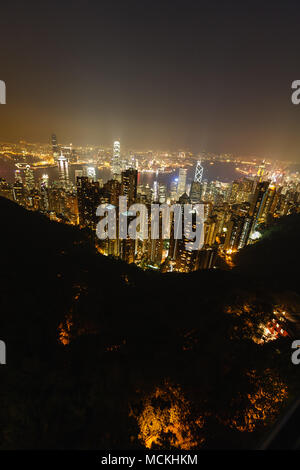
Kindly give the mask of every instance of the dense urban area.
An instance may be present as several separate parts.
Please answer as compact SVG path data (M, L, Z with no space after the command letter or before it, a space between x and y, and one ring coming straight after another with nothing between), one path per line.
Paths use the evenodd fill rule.
M203 152L197 155L183 151L174 152L121 150L120 141L114 141L112 148L96 147L76 147L58 144L57 137L53 133L50 144L44 145L21 142L17 144L2 143L0 147L1 160L11 165L10 180L0 177L0 195L12 200L29 210L42 212L52 220L88 229L100 253L118 258L128 263L134 263L145 269L158 269L164 272L188 272L216 267L221 257L229 267L233 264L232 258L237 251L259 239L264 230L280 217L299 212L300 188L300 174L291 164L256 158L238 158L231 155L214 155ZM160 233L159 239L139 239L121 238L117 232L115 239L100 240L95 236L98 218L95 212L100 204L110 204L117 209L120 195L127 197L128 207L134 203L171 205L204 204L204 244L201 250L189 250L186 245L186 238L174 241L174 219L170 219L170 237L167 241ZM205 168L218 164L234 166L235 178L231 181L222 179L222 168L218 179L208 179ZM127 224L133 218L127 213Z

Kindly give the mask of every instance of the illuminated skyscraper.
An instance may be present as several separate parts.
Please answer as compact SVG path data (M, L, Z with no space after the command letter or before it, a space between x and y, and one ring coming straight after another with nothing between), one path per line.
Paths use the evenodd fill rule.
M191 211L191 218L187 227L184 220L184 208L185 204L190 204L190 198L184 193L179 199L178 203L181 205L181 210L182 216L176 220L172 216L171 227L171 231L169 255L173 261L173 270L180 272L190 272L198 269L199 254L199 250L192 250L187 244L193 239L196 227L196 222L195 213ZM181 238L177 235L182 235Z
M47 174L43 174L41 178L41 184L43 187L48 188L49 180L49 175Z
M187 173L187 169L181 168L179 170L179 174L177 190L177 196L178 198L182 196L185 193L186 189L186 183Z
M127 196L127 202L128 206L129 206L135 202L137 194L137 174L138 174L137 170L131 169L129 169L122 172L122 182L121 180L122 188L122 194L123 196Z
M251 230L251 234L256 228L256 227L261 221L262 216L266 201L268 192L268 188L270 183L267 181L265 182L260 182L257 184L255 192L253 196L249 212L249 214L253 219L253 224Z
M252 220L250 217L246 217L245 216L243 225L242 230L237 248L240 249L247 245L250 233L251 228Z
M193 181L191 185L190 195L190 199L192 204L200 203L201 199L201 183L194 181Z
M109 203L115 206L118 206L119 202L119 197L121 194L121 183L116 180L112 179L108 181L103 185L103 192L106 192L108 196Z
M175 201L177 198L177 190L178 178L176 178L171 182L170 187L170 197L171 201Z
M161 204L166 202L166 186L162 184L160 184L159 187L159 203L161 203Z
M252 217L247 217L235 215L232 215L231 219L228 221L227 226L226 237L224 245L225 250L231 250L235 251L235 250L243 248L247 243L249 238L251 227L252 221Z
M273 211L273 202L275 198L276 193L276 189L275 185L271 184L268 188L264 206L261 215L261 220L262 222L266 222L270 213L271 215Z
M96 181L96 172L95 167L90 166L88 167L87 168L87 177L92 181Z
M113 155L111 163L111 167L114 179L120 179L120 177L122 170L122 166L120 150L120 140L119 142L118 140L114 142L113 151Z
M91 229L91 230L95 230L97 221L96 210L100 202L100 190L98 182L92 182L86 177L77 177L77 197L78 201L79 221L81 227L87 227Z
M203 172L203 168L201 164L201 160L197 161L195 173L194 181L198 183L200 183L202 182Z
M257 176L259 180L259 182L262 182L264 177L265 169L265 161L264 159L260 165L259 165L257 173Z
M13 186L13 197L14 201L21 205L25 205L26 198L25 197L25 192L24 187L22 182L16 181Z
M58 164L59 178L60 186L65 189L68 185L69 181L69 176L68 161L66 157L62 154L57 159Z
M60 153L59 147L57 142L57 138L55 134L52 134L51 138L52 144L52 149L54 161L57 161L58 157L59 157Z
M201 200L207 201L206 200L206 199L208 191L208 184L207 180L204 180L201 184Z
M153 202L158 202L159 198L159 185L157 180L156 179L153 183Z
M26 165L24 173L25 186L27 190L31 190L35 187L35 183L34 176L33 172L30 166L31 165Z
M191 185L190 196L191 202L192 204L199 203L201 199L201 185L203 174L203 168L201 164L201 161L199 160L196 165L194 180Z
M149 237L146 242L147 250L147 257L152 265L160 265L162 260L162 253L164 244L164 240L161 236L162 232L162 213L160 210L159 215L159 219L154 218L150 217L151 230L157 231L160 235L158 239L153 239L150 235L150 226L149 229Z
M46 174L43 174L40 183L40 196L41 194L40 203L40 209L43 211L48 211L49 209L48 187L49 178L50 177Z
M229 200L230 203L233 204L237 202L237 197L239 192L240 182L238 181L233 181L231 186L231 190Z
M19 170L15 170L15 182L22 183L22 178L21 171Z

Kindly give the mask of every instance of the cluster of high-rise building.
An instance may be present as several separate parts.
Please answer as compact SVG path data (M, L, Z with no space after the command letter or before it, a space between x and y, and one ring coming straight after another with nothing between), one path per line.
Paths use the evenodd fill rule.
M300 211L300 178L281 178L280 182L272 181L264 174L263 165L259 166L256 176L250 176L228 183L206 180L201 160L194 161L192 182L182 157L182 166L178 168L178 177L172 179L169 184L161 183L157 174L152 185L139 183L138 166L136 159L131 155L129 159L122 156L120 141L114 141L110 162L111 176L105 183L97 176L95 166L86 165L75 171L75 181L71 181L69 174L69 165L76 161L76 154L72 146L64 147L58 145L56 136L52 134L52 148L53 158L58 170L58 180L50 182L46 173L36 180L33 168L28 164L19 165L15 172L15 181L9 184L4 178L0 178L0 195L8 198L30 210L37 210L55 220L89 229L94 236L97 249L103 254L119 258L129 263L135 263L141 267L159 269L164 272L173 271L184 272L213 268L221 255L230 265L232 254L259 238L262 229L272 223L275 218ZM141 203L150 208L152 203L172 205L177 204L183 212L185 204L202 204L204 209L204 244L200 250L189 250L185 234L181 239L175 237L174 213L170 220L170 235L168 239L162 237L161 217L156 221L159 237L154 239L150 235L145 239L140 238L134 239L121 237L119 233L119 220L116 225L117 230L114 238L99 240L96 236L96 229L99 218L95 212L100 204L106 204L108 209L119 209L119 196L126 196L128 208L135 203ZM129 211L125 214L127 225L137 216ZM151 210L149 210L147 224L149 231L151 226ZM192 221L191 231L195 227Z
M52 142L53 160L57 166L58 174L58 179L50 183L48 173L43 174L38 180L35 177L35 169L33 165L22 163L17 163L13 183L9 183L0 177L0 195L4 196L12 200L25 207L26 209L39 211L50 217L51 219L76 225L78 224L78 212L76 188L69 178L69 163L76 161L76 156L72 146L66 147L59 146L55 135L52 135Z

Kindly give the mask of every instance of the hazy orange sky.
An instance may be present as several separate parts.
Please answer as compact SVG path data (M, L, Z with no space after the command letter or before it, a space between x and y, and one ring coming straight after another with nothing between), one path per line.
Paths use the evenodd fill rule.
M262 155L282 159L300 159L300 107L291 104L291 82L300 78L300 53L299 2L293 1L238 2L234 1L147 1L66 1L34 2L30 0L1 3L0 32L0 79L5 80L7 88L7 105L0 105L0 140L18 140L23 137L29 140L47 141L52 131L57 134L61 142L110 144L117 136L125 145L138 147L189 148L195 151L227 152Z

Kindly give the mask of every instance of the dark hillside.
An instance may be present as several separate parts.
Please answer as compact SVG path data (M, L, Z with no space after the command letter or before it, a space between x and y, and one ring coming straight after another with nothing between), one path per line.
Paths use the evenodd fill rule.
M170 425L168 433L160 432L153 442L166 448L190 446L239 448L252 446L271 425L286 404L299 393L297 370L290 362L290 338L284 338L262 345L254 342L253 337L259 335L260 325L272 318L274 307L280 305L291 311L298 306L298 284L283 284L280 289L272 289L272 282L264 283L264 278L285 279L288 266L282 255L264 272L261 257L271 262L274 250L293 245L299 232L299 220L290 219L294 228L283 233L279 229L240 255L238 259L239 267L229 271L215 270L198 272L187 275L146 272L97 254L84 233L75 228L54 223L36 213L29 212L4 199L0 199L1 227L0 338L7 344L7 366L0 366L0 423L0 448L138 448L147 442L149 424L143 414L155 390L159 389L151 406L151 422L168 407L179 407L179 421ZM300 249L292 258L297 262ZM255 276L259 265L260 276Z

